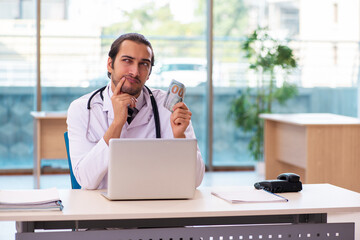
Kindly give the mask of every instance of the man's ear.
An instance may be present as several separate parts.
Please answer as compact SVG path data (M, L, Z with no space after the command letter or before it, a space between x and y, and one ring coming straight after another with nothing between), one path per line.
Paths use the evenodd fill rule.
M107 67L108 72L112 73L113 68L112 65L112 59L113 58L109 57L108 56Z

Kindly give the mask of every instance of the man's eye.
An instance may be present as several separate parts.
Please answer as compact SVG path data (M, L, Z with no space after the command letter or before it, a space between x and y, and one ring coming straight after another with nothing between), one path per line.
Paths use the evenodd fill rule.
M146 62L143 62L142 65L144 66L148 66L150 65Z
M129 59L123 59L123 61L127 63L131 62L131 60Z

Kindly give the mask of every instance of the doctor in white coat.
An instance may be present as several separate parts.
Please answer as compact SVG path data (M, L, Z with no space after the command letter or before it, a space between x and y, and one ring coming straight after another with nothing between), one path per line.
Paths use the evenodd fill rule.
M108 143L111 138L156 138L154 113L151 101L151 94L155 98L160 118L160 132L162 138L196 138L191 122L191 112L185 104L181 102L175 105L172 113L163 106L166 94L163 90L148 90L144 85L149 78L154 61L154 54L151 44L143 35L135 33L123 34L114 41L109 52L107 66L110 83L104 88L81 97L72 102L68 110L67 120L70 150L70 154L74 175L83 189L102 189L107 188L107 177L109 153ZM201 154L198 147L197 155L196 186L201 185L205 169ZM128 106L135 111L135 116L128 116Z

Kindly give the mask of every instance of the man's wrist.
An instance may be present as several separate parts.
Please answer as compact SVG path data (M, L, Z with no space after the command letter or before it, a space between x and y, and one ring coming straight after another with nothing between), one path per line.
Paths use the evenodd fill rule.
M175 135L174 133L174 138L186 138L186 136L183 132L182 134L179 134Z
M122 129L122 125L121 123L117 124L114 120L108 129L105 133L104 138L105 142L109 145L109 140L112 138L120 138L121 133Z

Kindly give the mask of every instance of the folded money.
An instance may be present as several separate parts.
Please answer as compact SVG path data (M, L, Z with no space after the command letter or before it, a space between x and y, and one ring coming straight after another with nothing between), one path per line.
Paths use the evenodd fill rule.
M176 81L177 80L172 80L168 89L164 104L164 107L173 112L173 106L179 102L183 102L185 93L185 85L180 82Z

